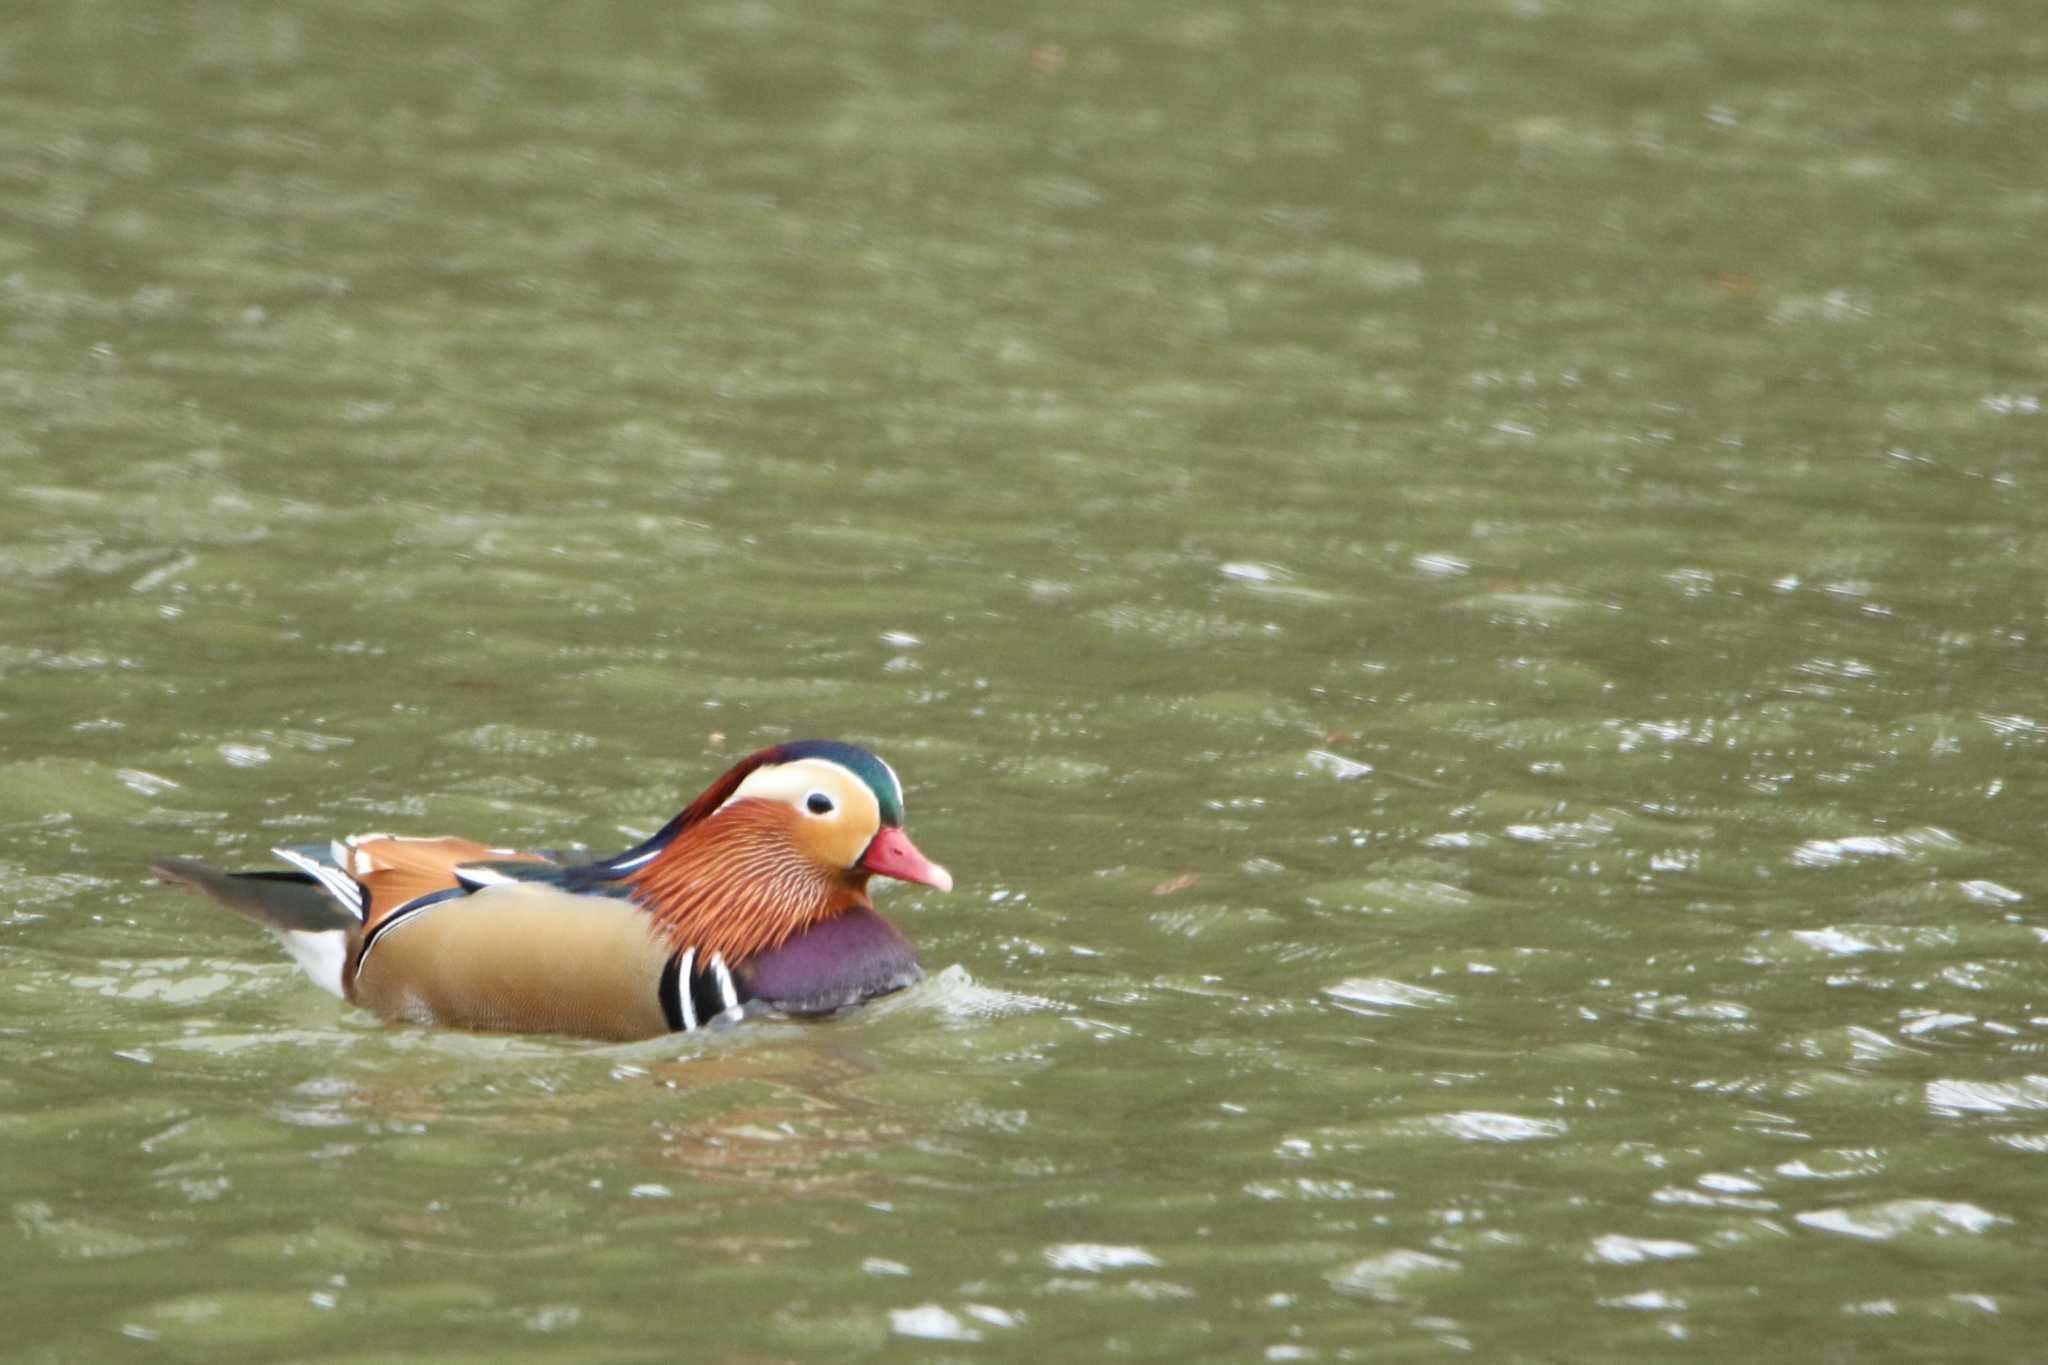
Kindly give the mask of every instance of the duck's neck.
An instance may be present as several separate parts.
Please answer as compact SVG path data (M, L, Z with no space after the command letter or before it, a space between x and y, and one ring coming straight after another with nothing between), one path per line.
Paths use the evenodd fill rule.
M867 904L866 874L837 875L808 858L794 841L785 813L760 803L739 802L684 830L656 857L623 879L677 952L695 946L703 962L717 953L731 966L778 947L805 928Z

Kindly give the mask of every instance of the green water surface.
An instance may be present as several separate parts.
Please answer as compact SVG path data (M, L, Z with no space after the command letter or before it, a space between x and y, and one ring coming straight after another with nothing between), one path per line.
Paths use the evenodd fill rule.
M0 11L0 1346L8 1361L2036 1361L2047 1351L2048 893L2048 507L2043 498L2048 319L2048 31L2036 0L1413 0L1019 5L723 0L698 5L28 0ZM757 744L812 734L867 742L904 776L912 835L960 884L885 896L933 979L853 1018L622 1047L389 1028L319 993L253 928L145 878L153 854L260 867L270 844L367 829L624 847Z

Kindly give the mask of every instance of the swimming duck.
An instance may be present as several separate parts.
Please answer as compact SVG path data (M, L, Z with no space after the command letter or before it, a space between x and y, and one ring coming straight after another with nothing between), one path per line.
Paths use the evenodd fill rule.
M766 748L739 761L650 839L614 857L584 863L457 838L369 834L273 849L294 871L222 872L182 857L152 863L159 877L201 893L269 929L320 987L392 1020L501 1032L554 1033L624 1041L739 1020L755 1004L795 1014L822 1014L909 986L923 976L913 946L871 907L866 885L876 874L950 891L951 875L920 852L905 833L902 788L889 765L862 747L834 741L799 741Z

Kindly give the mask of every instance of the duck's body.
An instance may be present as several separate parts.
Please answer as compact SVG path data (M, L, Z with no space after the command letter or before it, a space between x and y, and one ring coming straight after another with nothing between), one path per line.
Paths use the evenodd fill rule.
M876 873L949 890L951 876L920 854L902 831L901 789L887 764L853 745L807 740L766 749L741 761L648 842L612 858L579 865L457 838L411 839L378 834L277 850L298 872L223 873L182 858L155 863L158 875L199 891L267 927L322 987L390 1019L491 1031L561 1033L609 1039L644 1038L741 1017L753 1002L795 1013L826 1012L907 986L922 976L914 948L867 902L867 879Z

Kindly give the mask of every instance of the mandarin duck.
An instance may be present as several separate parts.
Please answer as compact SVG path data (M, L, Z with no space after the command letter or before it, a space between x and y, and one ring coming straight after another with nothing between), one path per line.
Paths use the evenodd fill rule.
M295 871L222 872L182 857L151 864L159 877L203 894L270 929L315 983L388 1019L499 1032L553 1033L626 1041L739 1020L755 1005L800 1015L822 1014L906 987L924 975L912 945L871 907L866 886L874 874L950 891L951 875L923 855L903 830L903 792L892 768L862 747L834 741L799 741L763 749L738 762L649 840L612 857L580 864L460 838L376 834L274 849Z

